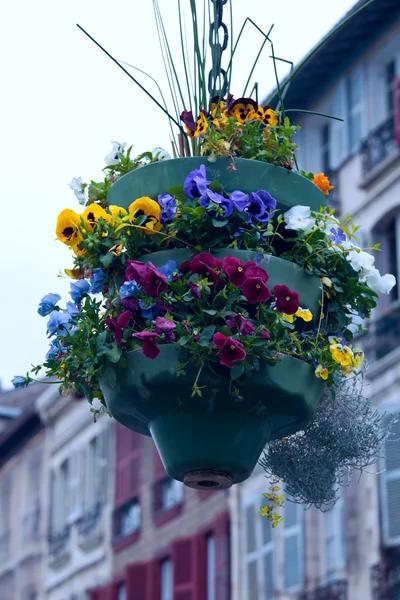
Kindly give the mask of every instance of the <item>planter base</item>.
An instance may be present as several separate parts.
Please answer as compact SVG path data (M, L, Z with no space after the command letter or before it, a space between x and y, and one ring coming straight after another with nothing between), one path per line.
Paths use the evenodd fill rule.
M200 470L196 471L191 471L184 474L183 482L186 486L194 489L210 491L225 489L227 489L232 486L232 475L220 471L206 470Z

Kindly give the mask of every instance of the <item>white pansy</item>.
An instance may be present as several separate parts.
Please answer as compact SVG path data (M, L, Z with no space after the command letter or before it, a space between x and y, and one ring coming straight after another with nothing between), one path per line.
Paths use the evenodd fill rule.
M75 176L68 185L74 193L76 197L81 205L85 204L86 200L87 200L83 182L81 177L76 178Z
M160 147L155 147L152 151L153 160L157 155L157 160L159 161L168 160L172 158L170 154L164 149Z
M121 153L124 151L126 144L125 142L121 143L120 142L112 141L112 149L108 155L104 159L107 165L109 165L109 166L118 164L120 162L119 153Z
M286 224L285 229L300 230L307 230L312 228L315 224L315 219L311 217L311 209L307 206L298 205L293 207L288 211L284 213L284 221Z
M366 282L371 289L377 293L382 293L389 294L396 283L396 278L391 274L386 274L382 276L379 271L379 270L372 266L367 272L364 278Z
M363 272L368 272L373 266L375 258L370 254L366 252L362 251L358 252L354 250L347 253L346 257L355 271L359 272L363 269Z

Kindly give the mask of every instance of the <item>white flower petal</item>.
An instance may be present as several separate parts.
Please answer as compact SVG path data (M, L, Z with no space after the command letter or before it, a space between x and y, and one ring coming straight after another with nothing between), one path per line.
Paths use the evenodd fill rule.
M156 155L158 155L157 159L158 161L169 160L172 158L170 154L164 149L160 147L157 147L152 150L153 159Z

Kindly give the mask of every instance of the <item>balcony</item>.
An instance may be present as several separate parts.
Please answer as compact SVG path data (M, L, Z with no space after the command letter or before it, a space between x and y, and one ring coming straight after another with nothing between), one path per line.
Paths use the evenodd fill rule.
M71 530L69 525L65 525L60 531L56 532L51 532L49 538L49 553L50 563L54 564L58 564L60 558L64 559L69 553L69 543ZM64 562L61 559L60 562Z
M363 143L360 149L362 164L362 171L363 177L368 177L374 169L380 165L389 157L395 154L397 149L397 146L395 142L394 123L394 118L392 115L382 124L370 133L367 138Z
M373 362L382 359L400 346L400 303L395 305L388 313L375 320L371 321L366 332L358 338L359 343L362 345L364 352L369 362Z
M307 591L300 595L300 600L348 600L347 589L347 581L343 580L339 580L324 586L321 586L313 590Z

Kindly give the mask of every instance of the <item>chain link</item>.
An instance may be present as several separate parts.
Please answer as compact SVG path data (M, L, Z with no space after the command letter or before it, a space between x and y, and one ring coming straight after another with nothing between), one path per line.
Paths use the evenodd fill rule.
M222 98L226 95L228 86L227 74L225 70L221 68L222 52L227 49L229 35L227 25L222 21L223 7L227 2L229 0L210 0L215 6L216 19L210 24L209 40L212 56L212 68L209 73L208 82L208 90L211 98L218 96ZM219 32L221 28L223 31L223 40L222 45L219 41ZM218 81L221 87L217 90L217 83Z

